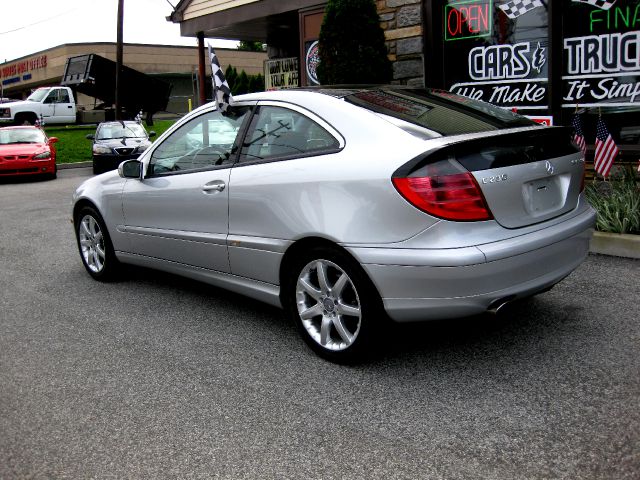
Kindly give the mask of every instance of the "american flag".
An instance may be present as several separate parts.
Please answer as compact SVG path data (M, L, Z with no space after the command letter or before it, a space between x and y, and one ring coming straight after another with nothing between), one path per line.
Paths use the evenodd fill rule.
M542 7L544 6L541 0L511 0L507 2L498 7L504 11L508 18L515 19L520 16L538 7Z
M586 145L584 133L583 129L582 116L576 113L573 118L572 122L572 126L574 130L573 140L580 149L582 153L583 159L586 157Z
M616 2L616 0L572 0L575 2L582 3L586 3L601 9L606 10L610 9Z
M226 112L231 102L233 101L230 88L227 82L219 62L215 53L210 44L208 44L208 49L212 73L213 99L217 106L222 112Z
M619 151L601 116L599 117L597 125L595 147L595 151L594 168L596 172L604 177L609 175L614 159L618 155Z

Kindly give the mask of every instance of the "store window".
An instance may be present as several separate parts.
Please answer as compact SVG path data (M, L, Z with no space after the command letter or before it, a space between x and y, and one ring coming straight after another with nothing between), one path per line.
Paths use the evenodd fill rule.
M499 106L514 109L523 114L545 114L548 103L548 3L537 0L523 1L466 0L445 0L442 4L442 25L444 84L448 90L474 99L489 102Z
M588 2L572 0L563 2L563 118L569 118L576 113L582 113L586 141L593 143L598 115L602 116L617 145L640 146L640 0L610 0L606 2Z

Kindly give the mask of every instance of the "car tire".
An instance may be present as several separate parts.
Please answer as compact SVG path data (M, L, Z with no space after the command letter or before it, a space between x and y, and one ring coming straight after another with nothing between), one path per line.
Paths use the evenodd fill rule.
M101 168L97 165L95 161L94 160L92 166L93 174L95 175L103 173Z
M379 294L360 265L346 253L338 249L323 247L315 247L296 257L289 270L284 295L285 306L289 316L294 320L303 338L310 348L320 356L336 363L352 363L364 360L372 354L377 343L379 331L385 314Z
M84 266L88 273L95 279L101 281L109 281L115 279L120 268L120 264L116 256L108 231L100 214L93 208L89 206L84 206L77 214L74 221L76 237L80 255Z
M51 173L45 174L45 178L48 180L53 180L57 178L57 167L58 166L54 167L54 171Z

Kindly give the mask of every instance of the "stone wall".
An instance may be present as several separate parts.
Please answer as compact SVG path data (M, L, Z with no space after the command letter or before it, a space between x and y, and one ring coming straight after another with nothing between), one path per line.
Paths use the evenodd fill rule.
M420 86L424 86L423 37L422 6L421 0L376 0L377 8L382 28L385 32L386 44L389 52L388 56L393 65L393 83Z

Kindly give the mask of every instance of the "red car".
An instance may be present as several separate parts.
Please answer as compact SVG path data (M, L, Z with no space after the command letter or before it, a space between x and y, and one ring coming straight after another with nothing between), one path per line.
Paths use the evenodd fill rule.
M41 128L33 126L16 126L0 128L0 177L20 175L41 175L51 178L56 178L56 151L54 145L58 140L54 137L48 138Z

